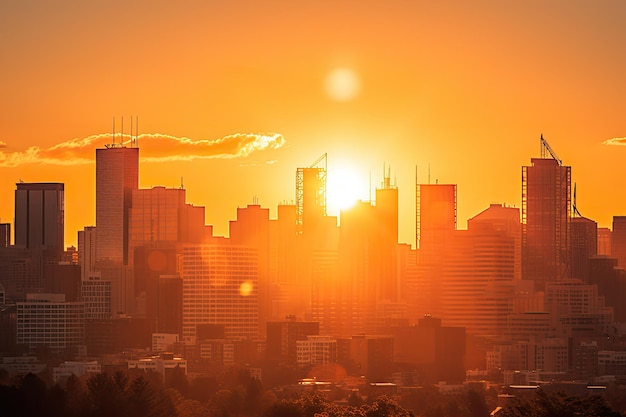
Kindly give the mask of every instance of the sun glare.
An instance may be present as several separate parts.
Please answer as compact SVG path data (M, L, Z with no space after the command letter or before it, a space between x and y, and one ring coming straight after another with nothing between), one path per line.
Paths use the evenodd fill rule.
M354 71L348 68L338 68L331 71L327 76L325 80L325 89L328 96L332 99L338 101L349 101L355 98L359 94L361 87L360 79Z
M340 210L348 208L355 204L356 201L365 199L367 191L366 179L360 178L355 171L345 167L328 169L327 184L327 200L328 210L330 214L339 214Z

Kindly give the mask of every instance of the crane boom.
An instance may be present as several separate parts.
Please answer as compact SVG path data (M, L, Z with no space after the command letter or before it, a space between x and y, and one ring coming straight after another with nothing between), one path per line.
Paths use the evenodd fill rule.
M555 152L550 146L548 142L544 139L542 133L540 137L541 153L541 157L544 158L549 154L551 157L557 161L559 166L562 166L562 161L558 157Z

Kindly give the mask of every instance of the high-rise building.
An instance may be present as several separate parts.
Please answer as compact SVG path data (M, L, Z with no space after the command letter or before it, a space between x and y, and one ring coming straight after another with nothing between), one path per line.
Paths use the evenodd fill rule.
M129 220L133 193L138 187L138 171L139 151L138 147L126 147L122 145L109 145L105 148L96 150L96 269L101 272L102 280L111 282L111 310L114 315L122 315L132 313L133 303L133 288L132 275L129 269Z
M566 278L570 264L570 212L571 190L571 167L562 165L561 161L555 158L531 158L531 166L522 166L522 278L534 281L536 290L543 290L545 283Z
M269 209L263 208L258 204L253 204L243 208L237 208L237 220L229 222L229 234L231 242L235 245L246 246L256 249L258 254L258 290L259 312L259 335L265 335L266 324L270 317L271 313L270 285L269 281L270 247L270 230Z
M267 331L266 358L272 361L287 362L295 364L297 357L297 341L301 341L306 340L308 336L315 335L319 335L319 323L311 321L297 321L295 317L291 316L286 320L267 323Z
M96 228L93 226L86 226L83 231L78 231L78 260L81 270L81 281L85 281L89 279L90 274L95 271L96 251Z
M133 190L138 190L139 148L134 147L115 146L111 145L106 148L96 150L96 260L108 260L122 264L128 264L129 236L129 216L132 205Z
M196 331L199 324L220 324L225 326L225 335L227 339L257 338L259 332L258 325L258 257L256 249L225 244L184 245L181 250L181 277L183 281L182 299L183 303L183 341L194 343L196 339Z
M46 258L59 261L64 249L64 183L16 183L17 188L15 192L15 245L34 250L41 250Z
M589 259L593 256L597 255L598 237L598 232L597 223L590 219L583 217L573 217L571 220L571 257L570 276L588 282L589 280Z
M401 298L397 270L398 234L398 188L390 180L390 174L384 176L382 186L376 189L375 222L369 226L376 228L377 232L376 246L372 255L376 258L376 272L379 282L376 284L380 291L378 295L378 299L396 302Z
M613 220L611 238L611 256L618 259L618 266L626 269L626 216L614 216Z
M441 254L441 250L450 234L456 229L457 223L457 188L456 184L417 184L416 189L416 204L417 226L416 244L421 252L421 258L428 262L435 257Z

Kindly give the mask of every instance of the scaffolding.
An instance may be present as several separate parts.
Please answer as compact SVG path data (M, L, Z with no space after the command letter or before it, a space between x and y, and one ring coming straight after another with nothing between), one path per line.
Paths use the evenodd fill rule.
M326 198L327 166L327 153L324 153L312 164L308 167L302 168L297 168L296 177L296 230L298 234L302 234L304 225L307 224L307 219L326 216L326 211L327 203Z

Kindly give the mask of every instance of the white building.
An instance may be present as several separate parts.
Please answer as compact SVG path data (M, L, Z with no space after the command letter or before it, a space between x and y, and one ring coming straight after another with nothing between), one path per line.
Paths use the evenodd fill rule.
M328 364L336 361L337 353L337 341L331 336L308 335L306 340L296 341L296 351L297 363L299 366Z

